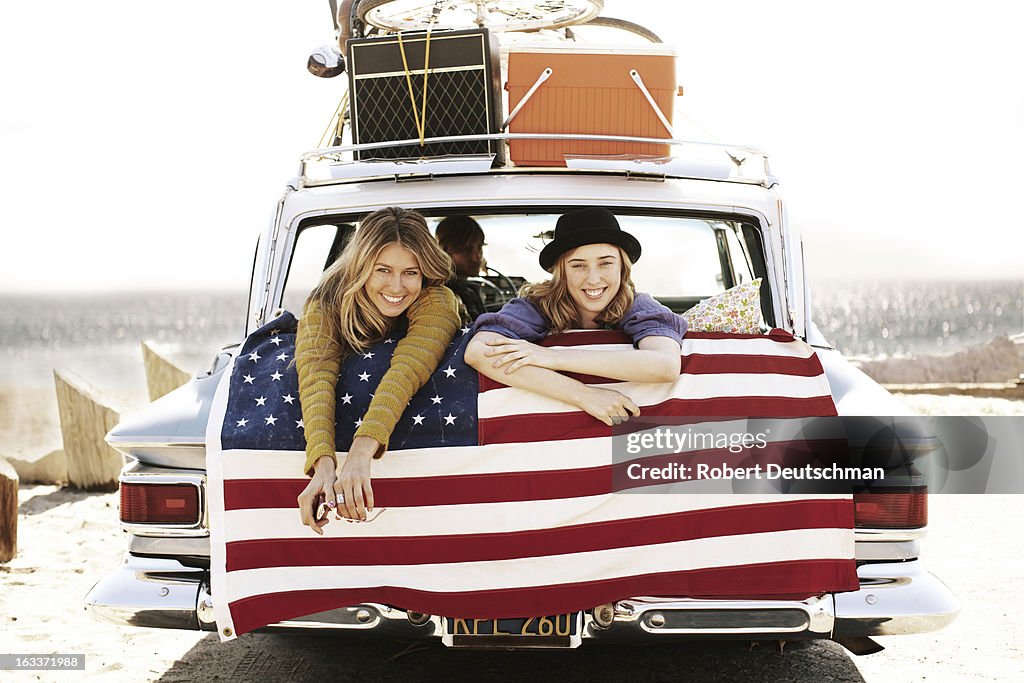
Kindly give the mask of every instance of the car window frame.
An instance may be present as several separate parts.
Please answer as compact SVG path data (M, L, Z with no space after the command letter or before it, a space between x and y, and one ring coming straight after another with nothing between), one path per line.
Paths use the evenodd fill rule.
M656 207L646 207L607 205L608 209L618 216L646 216L672 218L687 218L706 221L710 223L725 222L738 226L740 241L746 248L754 278L761 278L760 290L762 315L769 328L777 325L763 231L757 214L740 212L735 206L729 210L717 211ZM294 230L289 230L282 258L288 258L284 271L273 288L272 300L276 309L280 309L298 237L305 228L314 225L332 224L338 226L345 224L357 224L374 209L356 211L341 211L334 213L320 211L293 219ZM532 204L503 206L459 205L422 207L408 206L428 219L439 219L452 215L512 215L559 214L581 207L577 204ZM726 244L723 269L723 277L731 284L734 278L727 243L719 229L713 226L716 242L720 239ZM696 303L695 300L656 296L659 301L679 312ZM735 285L729 284L725 289Z

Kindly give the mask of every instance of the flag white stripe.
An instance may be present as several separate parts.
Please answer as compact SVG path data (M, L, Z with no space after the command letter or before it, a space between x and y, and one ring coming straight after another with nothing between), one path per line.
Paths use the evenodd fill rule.
M454 534L490 534L537 530L715 508L745 507L751 505L794 501L850 499L850 495L744 494L624 494L620 493L562 499L452 505L408 508L394 507L386 508L370 523L353 523L332 519L324 529L324 538L380 538L398 536L438 537ZM301 524L297 507L226 511L227 542L266 539L320 540L312 530Z
M225 417L230 386L230 379L237 357L233 357L221 376L211 406L206 431L206 456L207 486L210 526L210 554L211 591L213 595L227 590L229 585L226 569L226 553L225 526L223 457L221 431ZM226 601L214 599L213 604L218 633L222 642L235 638L235 628L230 609Z
M810 398L830 396L829 386L823 375L807 377L766 373L687 375L674 383L653 383L621 382L597 384L591 386L612 389L628 396L641 408L673 399L693 400L735 397L769 397ZM478 396L479 420L519 414L526 409L531 413L557 413L578 412L576 406L522 389L507 387L484 392Z
M606 465L610 464L612 454L611 437L594 438L533 443L526 446L520 443L494 444L479 446L431 448L390 451L381 459L372 463L373 478L390 478L500 473L507 472L569 469ZM292 479L308 479L302 472L306 457L304 452L286 451L235 450L224 452L226 478L239 480L279 478ZM345 452L338 452L344 458Z
M301 585L303 590L361 588L395 585L417 590L436 592L484 591L612 579L652 573L681 571L748 564L753 557L760 563L853 557L853 532L848 529L810 529L700 539L653 545L550 556L463 563L426 564L411 566L344 566L264 568L229 572L228 601L232 602L252 596L290 591Z

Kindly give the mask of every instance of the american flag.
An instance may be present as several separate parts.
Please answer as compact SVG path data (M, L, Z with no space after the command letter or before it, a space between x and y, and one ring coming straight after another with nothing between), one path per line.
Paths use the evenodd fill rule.
M302 473L305 447L294 365L295 318L287 313L249 336L218 389L207 432L213 599L221 639L229 639L264 625L369 601L434 615L483 619L561 614L639 595L702 597L801 597L856 589L852 503L848 494L632 494L616 492L611 429L572 406L479 377L462 359L470 330L459 332L430 381L412 400L393 435L387 455L372 465L376 509L371 522L330 522L322 538L300 523L294 500L308 480ZM837 413L820 363L810 346L776 329L766 336L688 332L682 348L680 380L674 384L612 382L598 377L576 376L584 382L612 386L633 398L647 417L696 418L828 416ZM337 389L337 449L344 453L401 336L397 334L344 363ZM545 345L620 348L628 341L618 332L593 331L549 336Z

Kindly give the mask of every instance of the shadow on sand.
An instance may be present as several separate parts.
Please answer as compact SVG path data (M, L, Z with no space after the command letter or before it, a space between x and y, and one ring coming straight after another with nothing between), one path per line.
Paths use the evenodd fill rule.
M781 653L777 641L710 641L672 644L616 645L586 643L577 650L553 652L457 651L435 644L272 634L248 634L224 645L212 634L201 641L161 677L160 681L299 681L304 680L357 681L473 681L548 680L561 682L610 680L671 681L842 681L860 682L864 680L847 651L833 641L789 641Z
M28 516L42 514L62 505L75 503L95 495L107 495L110 491L88 491L62 487L44 494L39 494L25 500L19 505L18 514ZM117 517L116 508L112 516L116 523ZM36 486L34 484L25 486Z

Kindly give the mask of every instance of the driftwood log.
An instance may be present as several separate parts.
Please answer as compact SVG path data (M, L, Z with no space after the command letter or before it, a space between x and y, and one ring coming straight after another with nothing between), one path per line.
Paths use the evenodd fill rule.
M104 442L105 434L118 423L120 417L118 412L98 398L98 393L82 379L70 372L58 372L54 372L64 450L67 459L68 479L69 486L86 490L113 491L118 488L118 477L123 464L123 457Z
M151 342L142 341L142 352L145 369L147 388L150 401L153 401L182 386L189 381L190 375L154 349Z
M13 467L4 459L0 457L0 563L5 563L14 558L17 550L18 498L18 476Z

